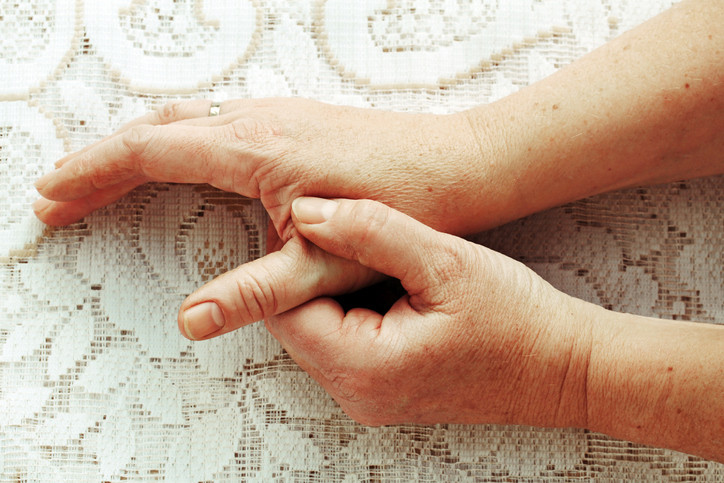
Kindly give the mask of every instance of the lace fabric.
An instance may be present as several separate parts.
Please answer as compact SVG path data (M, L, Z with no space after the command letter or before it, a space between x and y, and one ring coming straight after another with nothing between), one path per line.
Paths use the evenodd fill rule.
M32 183L60 157L106 135L125 122L172 99L301 96L339 104L419 112L453 112L503 97L545 76L672 5L672 0L408 0L222 1L0 1L0 273L0 481L234 481L309 480L316 481L443 480L527 481L584 479L653 481L724 480L724 465L669 451L637 445L581 430L462 425L365 427L350 421L322 389L293 363L261 324L250 325L225 337L195 344L178 335L175 318L182 298L204 282L265 252L266 215L260 203L204 186L149 184L67 228L48 228L35 219L29 206L36 196ZM723 176L616 192L556 208L472 238L527 263L560 290L615 310L712 323L724 323Z

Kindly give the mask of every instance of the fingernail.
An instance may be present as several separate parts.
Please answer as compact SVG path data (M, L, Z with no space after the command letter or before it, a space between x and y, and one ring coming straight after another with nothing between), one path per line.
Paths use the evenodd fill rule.
M73 157L78 153L72 153L55 162L54 165L55 169L59 169L63 165L71 158Z
M301 197L294 200L292 204L292 210L297 218L302 222L308 224L315 224L322 223L330 219L334 214L339 206L337 201L313 197Z
M225 325L224 314L215 302L205 302L187 309L184 313L184 328L187 335L191 338L197 340L205 337L221 329Z
M32 204L32 208L35 213L40 213L49 207L52 203L52 202L44 198L40 198Z
M55 171L51 172L44 175L40 178L34 183L35 188L40 191L41 190L46 186L55 173Z

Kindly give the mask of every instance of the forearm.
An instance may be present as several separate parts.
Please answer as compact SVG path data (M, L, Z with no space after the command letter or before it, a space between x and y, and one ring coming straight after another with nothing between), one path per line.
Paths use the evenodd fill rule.
M618 188L724 173L724 30L724 2L697 0L684 2L593 52L553 75L495 103L464 112L472 128L471 143L477 142L479 148L472 163L477 194L484 193L484 203L472 204L471 224L465 231L490 227L549 207Z
M724 462L724 326L651 319L634 315L614 313L598 307L589 306L593 315L593 335L586 388L587 428L619 438L660 447L669 448Z
M481 203L472 206L470 230L490 227L556 205L614 189L724 173L724 30L724 3L716 1L685 1L551 76L500 101L465 112L478 145L475 186ZM674 449L724 462L724 327L659 320L611 312L583 303L577 315L589 317L594 329L587 374L584 405L567 402L568 420L561 418L563 425L586 420L585 427L623 439ZM583 406L588 408L585 416L576 413Z

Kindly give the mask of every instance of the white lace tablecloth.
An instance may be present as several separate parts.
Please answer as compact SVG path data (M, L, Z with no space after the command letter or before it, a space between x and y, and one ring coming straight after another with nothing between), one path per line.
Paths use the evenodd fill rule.
M519 481L601 479L649 481L724 480L724 466L670 451L640 446L580 430L557 430L507 426L401 426L370 428L353 423L257 323L210 342L192 343L178 335L175 318L181 300L203 282L264 252L265 213L257 203L203 186L147 185L70 227L49 229L34 218L29 204L37 197L31 183L58 159L170 99L302 96L340 104L409 111L451 112L495 100L545 76L670 6L672 0L342 0L296 1L202 0L0 1L0 481L295 481L462 480ZM716 178L617 192L554 209L474 238L525 262L562 290L616 310L713 323L724 323L724 178Z

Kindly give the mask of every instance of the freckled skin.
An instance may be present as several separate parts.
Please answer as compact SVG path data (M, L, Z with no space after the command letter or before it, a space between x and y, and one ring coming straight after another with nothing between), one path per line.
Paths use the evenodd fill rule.
M37 182L42 199L34 206L40 220L57 226L73 222L147 181L203 183L261 199L272 220L269 241L272 253L214 279L186 298L179 313L179 330L191 338L211 338L275 314L306 313L307 304L326 304L320 296L344 293L380 280L380 273L363 264L373 249L376 231L361 217L356 229L369 229L353 260L329 253L302 236L292 220L291 205L298 197L367 198L382 202L435 229L437 263L432 286L404 295L394 323L431 321L412 312L427 306L455 329L439 332L440 319L402 334L388 329L389 324L373 325L360 345L342 344L333 358L327 344L308 357L326 361L330 392L379 403L350 409L350 416L367 421L450 422L463 413L465 422L494 422L583 427L622 438L724 461L724 327L653 320L626 314L617 314L543 289L544 297L527 285L537 278L511 261L468 246L443 233L466 234L492 227L528 214L608 190L724 173L724 77L720 53L724 48L724 2L717 0L683 0L666 12L591 53L553 75L497 102L447 116L397 113L330 105L302 99L243 99L223 102L221 115L209 118L209 101L174 102L131 123L104 140L58 161L57 170ZM206 302L217 303L226 325L206 336L186 332L186 310ZM395 268L407 276L428 265L428 257L403 264L404 257L379 254L380 270ZM334 333L314 325L320 318L299 317L311 325L305 344L317 343ZM492 274L487 283L469 284L469 262L473 250L481 267L474 275ZM510 292L521 292L526 312L511 315ZM351 310L357 324L380 322L379 316ZM372 339L386 349L376 359L369 357ZM568 339L529 332L532 328L567 334ZM434 394L435 389L456 382L455 391ZM409 239L402 256L423 240ZM525 362L554 354L543 365ZM385 217L372 219L374 227L385 227ZM591 328L565 332L570 323ZM536 340L549 342L548 351L534 346ZM467 309L483 302L490 311ZM426 350L415 350L415 342L425 343ZM301 348L288 343L290 355ZM507 363L516 353L519 365ZM494 274L516 274L502 280Z

